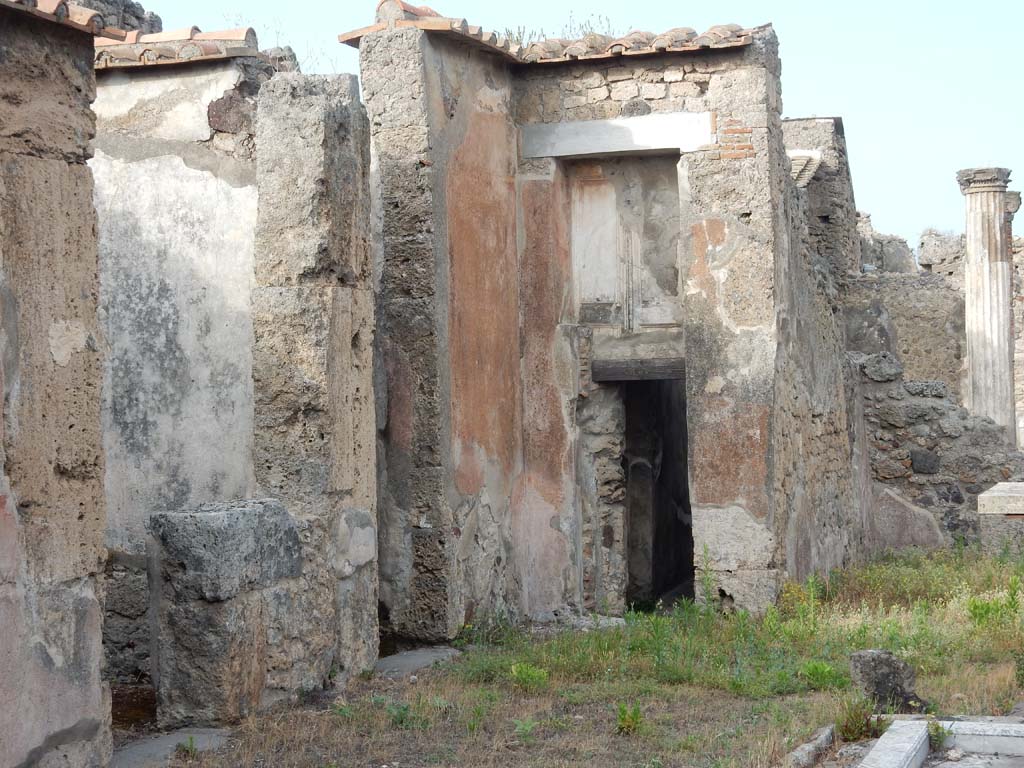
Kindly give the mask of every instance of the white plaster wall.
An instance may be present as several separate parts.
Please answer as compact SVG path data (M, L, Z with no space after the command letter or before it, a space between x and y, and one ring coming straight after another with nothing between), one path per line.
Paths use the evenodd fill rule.
M93 107L102 130L116 129L129 124L133 136L188 142L209 140L213 134L207 119L208 106L235 86L241 80L241 74L234 60L200 67L159 67L149 71L129 70L109 73L104 76Z
M109 348L104 379L103 416L108 514L108 547L136 553L144 548L145 521L153 511L249 496L253 491L252 445L253 433L252 332L250 305L257 198L255 186L235 186L210 172L187 167L181 158L168 154L131 162L98 151L91 164L96 181L95 201L99 219L101 315Z

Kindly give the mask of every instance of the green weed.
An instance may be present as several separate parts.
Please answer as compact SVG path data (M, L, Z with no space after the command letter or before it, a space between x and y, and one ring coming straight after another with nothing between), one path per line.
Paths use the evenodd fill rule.
M514 684L523 690L529 692L534 692L542 689L547 685L549 677L548 671L542 668L537 667L529 663L524 662L511 665L510 676Z
M952 735L952 731L944 726L941 722L933 717L930 717L927 725L930 750L937 752L943 748L947 739Z
M534 739L534 733L539 723L531 718L526 718L521 720L513 720L515 736L526 744L532 743Z
M178 743L175 748L175 752L177 756L190 760L195 759L198 755L198 750L195 744L194 736L189 735L187 741Z
M849 742L878 737L885 731L889 724L888 719L880 716L875 718L873 699L861 694L843 696L839 702L836 731L842 740Z
M803 663L799 668L798 676L811 690L825 690L845 688L848 684L848 680L845 674L837 670L828 662L817 660L812 660Z
M620 735L634 735L638 733L643 725L644 718L639 704L633 704L631 707L624 703L617 704L617 715L616 732Z

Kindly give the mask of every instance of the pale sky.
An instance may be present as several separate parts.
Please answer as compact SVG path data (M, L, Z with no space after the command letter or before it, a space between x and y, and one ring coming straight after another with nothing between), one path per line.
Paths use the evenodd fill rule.
M858 209L872 214L876 230L905 236L915 247L920 232L928 226L960 232L963 228L963 201L954 178L958 168L997 165L1016 170L1024 190L1024 153L1019 136L1024 107L1019 85L1021 53L1015 36L1024 24L1024 2L1009 0L909 0L866 0L859 2L732 0L728 2L629 2L625 0L506 0L497 3L466 0L438 0L425 3L444 15L465 18L471 23L499 32L509 28L543 29L549 36L559 36L571 13L577 20L590 17L620 33L634 28L657 32L684 25L701 30L722 22L751 26L772 22L780 39L785 117L840 116L844 119ZM302 1L259 0L144 0L144 6L161 14L166 30L194 24L207 31L242 25L255 27L262 47L290 44L299 56L304 71L314 73L358 72L358 52L336 42L338 33L372 24L376 0Z

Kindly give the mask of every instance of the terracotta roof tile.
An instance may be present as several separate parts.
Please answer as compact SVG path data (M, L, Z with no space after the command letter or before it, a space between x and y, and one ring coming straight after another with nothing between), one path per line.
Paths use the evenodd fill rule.
M791 178L797 188L806 188L816 173L822 162L822 153L818 150L788 150L787 154L791 163Z
M515 62L531 64L555 63L569 61L611 59L622 56L647 55L658 53L687 53L702 50L746 46L752 42L754 30L731 24L714 26L699 36L693 28L679 27L660 34L635 30L618 39L598 34L590 34L578 40L552 39L537 41L522 48L492 33L483 32L479 27L469 26L465 20L442 17L430 8L412 6L402 0L381 0L377 9L377 24L338 36L340 42L356 47L363 36L386 29L392 25L396 28L414 27L427 32L465 39L479 44Z
M211 32L201 32L197 26L168 32L141 34L137 31L107 30L95 40L95 65L97 69L136 67L171 64L258 55L258 39L251 27Z
M381 0L378 4L376 11L377 22L396 20L400 18L411 19L429 17L440 17L439 13L426 6L414 6L401 0Z
M70 3L65 0L0 0L0 7L4 7L95 35L100 34L104 27L103 17L98 12Z

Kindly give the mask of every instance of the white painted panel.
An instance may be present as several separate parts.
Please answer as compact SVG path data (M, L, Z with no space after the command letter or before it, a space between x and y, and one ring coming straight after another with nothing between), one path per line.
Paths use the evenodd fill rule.
M572 236L572 248L577 299L577 307L582 303L610 303L618 301L619 287L618 220L614 186L607 179L579 179L573 186Z
M712 129L712 117L710 113L670 113L604 120L580 121L566 123L530 124L521 127L524 158L553 157L578 157L593 155L665 151L670 152L689 152L715 143L716 139Z

